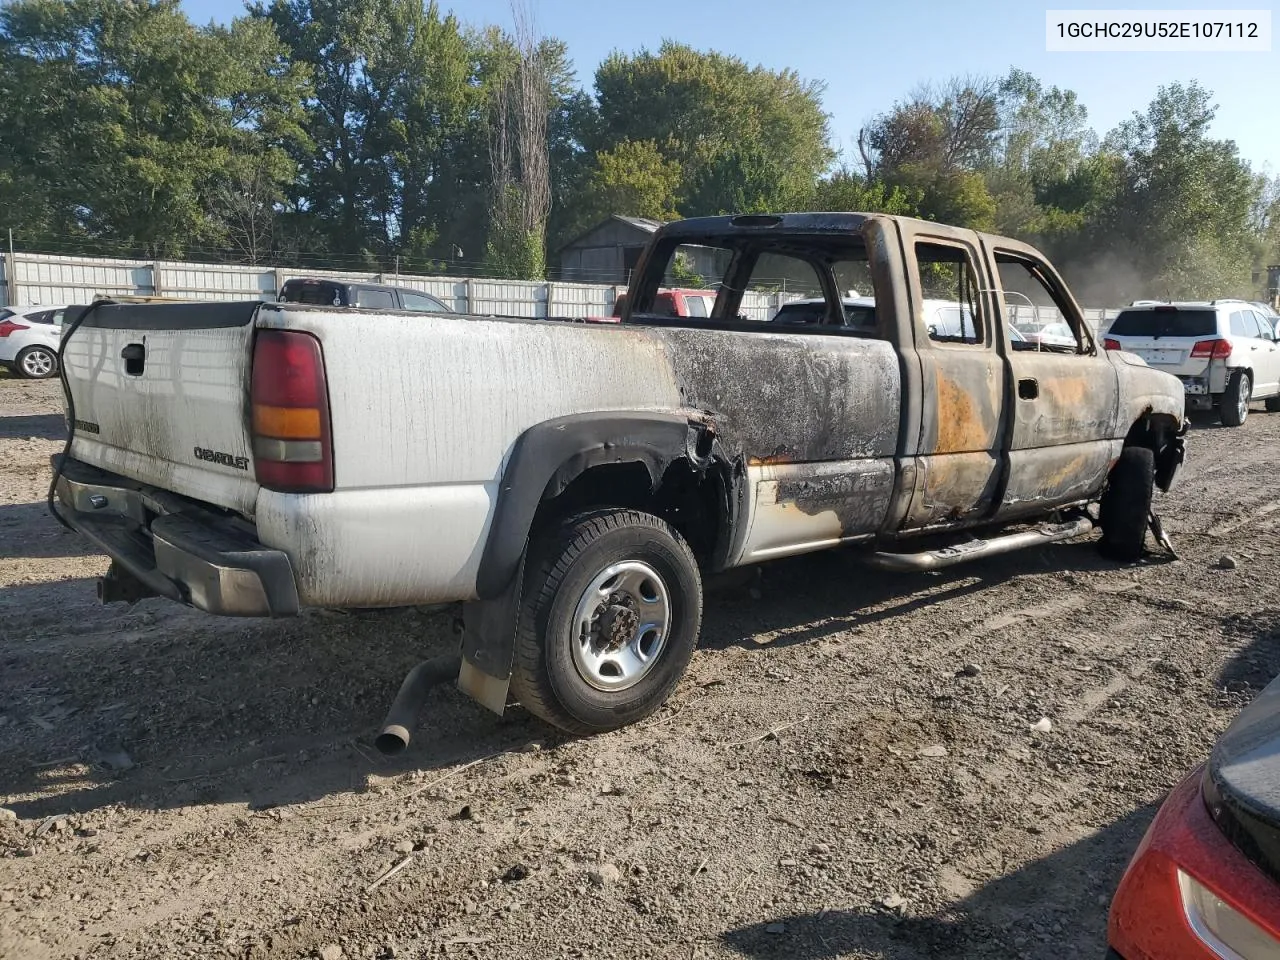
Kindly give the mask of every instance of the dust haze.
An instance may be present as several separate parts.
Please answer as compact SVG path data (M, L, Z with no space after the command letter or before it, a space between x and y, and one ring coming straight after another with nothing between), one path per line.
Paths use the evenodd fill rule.
M1143 272L1132 264L1113 256L1102 255L1085 261L1069 262L1060 269L1078 303L1087 308L1116 308L1127 305L1137 299L1164 299L1167 292L1155 289L1155 281L1143 276Z

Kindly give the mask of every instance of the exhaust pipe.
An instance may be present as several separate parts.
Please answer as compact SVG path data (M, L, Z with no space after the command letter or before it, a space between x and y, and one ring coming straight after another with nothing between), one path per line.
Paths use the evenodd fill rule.
M411 731L426 695L435 687L456 678L461 666L460 654L450 654L423 661L414 667L406 676L387 714L381 731L375 740L375 746L384 755L393 756L403 752L410 743Z
M872 553L865 558L867 563L878 568L898 572L933 571L968 561L1075 538L1089 533L1095 526L1087 516L1067 522L987 540L976 540L935 550L911 554L884 552Z

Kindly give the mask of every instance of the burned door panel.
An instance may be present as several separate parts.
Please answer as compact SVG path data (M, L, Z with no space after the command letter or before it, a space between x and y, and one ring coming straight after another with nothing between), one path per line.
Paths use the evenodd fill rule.
M932 225L904 232L907 270L912 297L915 352L920 364L923 390L913 498L901 527L912 530L941 523L973 521L991 513L1002 477L1001 449L1005 430L1005 364L995 351L992 325L978 291L985 286L974 236L968 232ZM968 319L956 329L939 328L936 319L940 301L922 272L929 269L953 278L957 289L954 308Z
M986 511L997 498L1000 478L1000 457L987 452L949 454L919 459L912 501L906 524L907 529L921 528L952 521L959 522ZM972 504L967 511L956 504Z
M1102 488L1123 447L1123 439L1060 444L1011 452L1012 467L998 515L1000 519L1010 520L1043 513L1052 506L1092 499Z
M1095 351L1080 311L1051 267L1030 251L1000 244L991 248L991 268L1001 280L995 293L1001 314L1007 311L1004 293L1029 301L1041 321L1069 326L1076 334L1076 352L1008 349L1011 421L1008 447L1009 475L997 519L1012 519L1095 497L1100 491L1128 427L1118 427L1119 381L1111 359Z
M1009 455L1009 477L998 517L1007 519L1064 504L1090 499L1100 491L1118 450L1116 420L1118 385L1114 368L1105 357L1031 352L1010 353L1009 362L1014 383L1020 385L1011 400L1014 412ZM1022 385L1029 381L1035 384L1034 390Z

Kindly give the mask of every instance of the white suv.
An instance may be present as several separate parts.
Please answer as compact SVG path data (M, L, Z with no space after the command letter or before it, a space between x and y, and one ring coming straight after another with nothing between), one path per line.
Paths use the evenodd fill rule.
M1238 426L1246 420L1250 400L1265 400L1267 411L1280 411L1280 350L1272 324L1249 303L1241 300L1217 300L1200 302L1140 303L1121 310L1107 331L1104 342L1107 349L1123 350L1141 356L1149 365L1177 376L1185 387L1188 410L1218 408L1223 425Z

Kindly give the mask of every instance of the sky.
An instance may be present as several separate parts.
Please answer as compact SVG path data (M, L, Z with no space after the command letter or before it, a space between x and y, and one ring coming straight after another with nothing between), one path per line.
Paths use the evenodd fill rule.
M1196 80L1213 93L1218 109L1212 135L1236 141L1241 153L1258 170L1280 173L1280 39L1269 53L1050 53L1045 51L1045 9L1104 8L1101 2L1038 4L1020 0L650 0L529 0L540 32L566 41L581 84L589 90L596 65L614 50L656 49L665 38L729 53L773 69L793 68L805 79L822 81L834 147L853 153L857 130L919 85L968 74L1004 76L1012 65L1025 69L1048 85L1075 89L1100 136L1147 105L1162 84ZM510 0L440 0L440 6L469 24L511 26ZM1272 9L1277 31L1280 24L1271 0L1144 2L1111 3L1111 9ZM195 22L227 21L244 11L239 0L184 0L184 7Z

